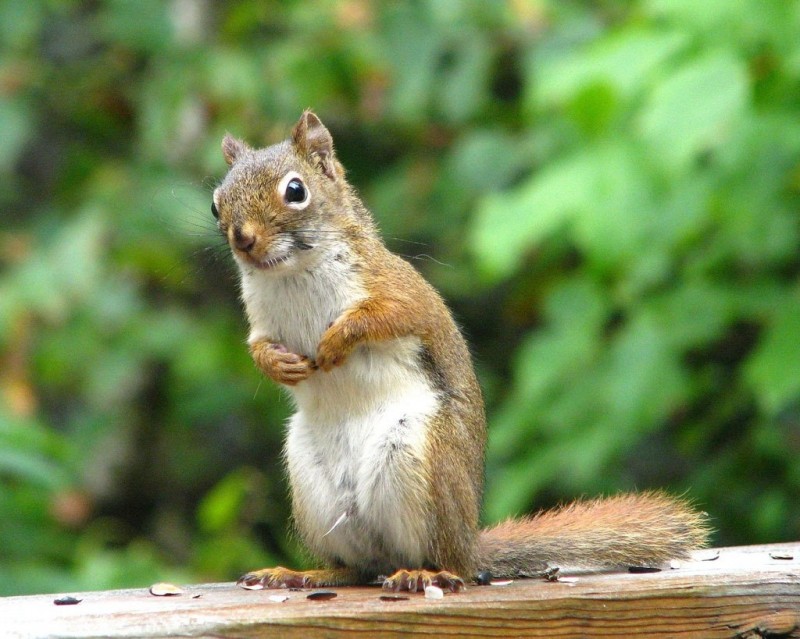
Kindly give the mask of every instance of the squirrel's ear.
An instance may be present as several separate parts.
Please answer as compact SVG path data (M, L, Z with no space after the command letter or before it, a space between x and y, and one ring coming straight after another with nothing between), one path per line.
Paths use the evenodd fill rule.
M335 157L333 146L333 140L331 134L318 117L310 110L306 110L292 130L292 140L298 151L310 162L319 166L325 175L334 181L340 176L342 169Z
M222 151L226 162L230 167L234 163L239 156L249 149L248 145L242 141L226 133L226 134L222 142Z

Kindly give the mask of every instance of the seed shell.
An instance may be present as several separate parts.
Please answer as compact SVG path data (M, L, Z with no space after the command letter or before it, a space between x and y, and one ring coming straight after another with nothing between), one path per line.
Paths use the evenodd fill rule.
M444 597L444 593L443 589L438 587L439 586L432 585L425 587L424 594L425 598L432 599L441 599Z
M282 603L288 600L290 596L286 595L271 595L267 598L271 601L277 603Z
M174 596L182 594L184 591L179 587L173 584L164 582L159 582L151 586L149 590L150 593L155 596Z

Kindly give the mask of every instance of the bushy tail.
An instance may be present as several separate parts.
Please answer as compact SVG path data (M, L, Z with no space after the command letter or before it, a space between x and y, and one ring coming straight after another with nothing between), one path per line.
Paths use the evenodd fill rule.
M506 521L481 532L479 543L480 570L488 570L496 577L537 576L547 568L599 570L631 566L656 566L672 559L685 559L692 550L705 546L710 530L706 514L695 510L687 501L658 492L644 492L588 501L580 501L529 517Z

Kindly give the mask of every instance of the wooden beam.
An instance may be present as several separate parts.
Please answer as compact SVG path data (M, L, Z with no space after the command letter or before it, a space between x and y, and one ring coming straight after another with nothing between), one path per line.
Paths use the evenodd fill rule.
M103 592L67 593L83 601L76 605L54 605L55 594L0 598L0 635L7 637L264 637L280 633L280 637L407 636L466 637L598 637L727 638L787 637L800 638L800 543L698 551L692 561L651 574L614 573L583 575L561 581L518 580L507 586L468 587L467 591L434 600L415 593L400 601L383 601L380 588L336 588L337 597L322 602L307 599L308 592L270 591L245 591L230 583L188 586L181 596L153 597L146 588ZM271 600L277 593L289 596L283 603Z

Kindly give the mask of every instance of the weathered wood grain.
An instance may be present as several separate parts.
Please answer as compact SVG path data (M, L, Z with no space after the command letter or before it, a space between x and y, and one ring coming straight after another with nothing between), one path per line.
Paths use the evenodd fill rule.
M677 568L646 574L613 573L598 575L579 575L573 583L520 580L508 586L471 587L464 593L446 595L443 600L428 600L416 593L404 601L381 602L379 588L337 588L338 597L328 601L308 601L306 592L267 591L244 591L230 583L188 586L184 594L174 597L154 597L146 588L104 592L67 593L83 600L78 606L55 606L53 595L0 598L0 637L268 637L418 636L455 637L604 637L714 638L800 637L800 543L721 549L717 559L703 562L718 551L703 551ZM269 596L281 592L290 596L283 604L270 601ZM770 552L791 555L791 559L771 558Z

